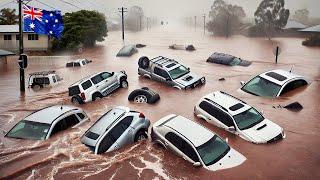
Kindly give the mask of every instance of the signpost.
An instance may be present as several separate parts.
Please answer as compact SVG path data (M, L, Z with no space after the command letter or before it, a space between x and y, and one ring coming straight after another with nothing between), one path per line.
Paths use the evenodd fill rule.
M23 43L23 28L22 11L22 4L23 0L18 0L19 10L19 53L20 55L18 63L19 63L20 69L20 92L25 92L25 77L24 68L28 67L27 66L27 57L24 53L23 55L24 50Z
M273 51L273 53L275 56L276 57L275 61L276 65L278 61L278 56L280 55L281 51L280 47L278 45Z

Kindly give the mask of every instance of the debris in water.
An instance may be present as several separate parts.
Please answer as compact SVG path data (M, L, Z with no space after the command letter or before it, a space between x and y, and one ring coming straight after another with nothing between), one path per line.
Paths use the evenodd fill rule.
M225 81L225 78L220 78L217 80L221 81Z
M295 102L290 104L289 104L283 107L284 108L288 109L289 110L296 111L300 111L304 108L303 107L299 102Z
M147 46L144 44L136 44L136 48L142 48Z

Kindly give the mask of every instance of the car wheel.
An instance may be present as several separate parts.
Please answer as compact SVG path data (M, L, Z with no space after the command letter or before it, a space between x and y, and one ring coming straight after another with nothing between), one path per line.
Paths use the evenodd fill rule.
M78 105L83 104L83 103L82 99L78 96L74 96L71 98L71 102L76 105Z
M143 69L145 69L149 67L149 65L150 61L148 57L144 56L143 56L139 58L138 63L139 67Z
M120 84L122 88L128 88L128 84L127 80L121 80Z
M43 86L39 84L35 84L31 86L34 91L39 91L42 87L43 89Z
M148 101L147 97L144 95L136 95L138 96L134 97L134 102L139 103L147 103Z
M92 100L95 101L101 99L103 96L99 93L95 93L94 95L93 93Z
M144 140L148 138L148 134L147 136L146 132L142 131L139 131L135 136L134 142L135 141L136 142Z

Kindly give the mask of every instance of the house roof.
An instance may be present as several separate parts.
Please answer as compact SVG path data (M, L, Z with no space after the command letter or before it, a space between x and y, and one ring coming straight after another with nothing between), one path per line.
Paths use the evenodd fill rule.
M320 32L320 24L315 26L314 26L300 30L300 31L305 32Z
M0 25L0 33L19 33L19 25ZM26 32L32 32L30 31L23 31Z
M2 56L15 55L15 53L8 51L0 49L0 58Z
M291 21L288 21L286 25L283 29L303 29L307 27L303 24L299 22L293 20L289 20Z

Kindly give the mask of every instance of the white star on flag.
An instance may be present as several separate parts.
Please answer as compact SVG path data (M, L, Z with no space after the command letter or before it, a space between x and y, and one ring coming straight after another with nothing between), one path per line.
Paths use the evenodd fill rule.
M34 29L35 28L35 24L33 23L32 23L29 25L31 29Z
M50 13L50 17L54 16L52 15L54 14Z
M58 19L55 19L55 23L58 23Z

